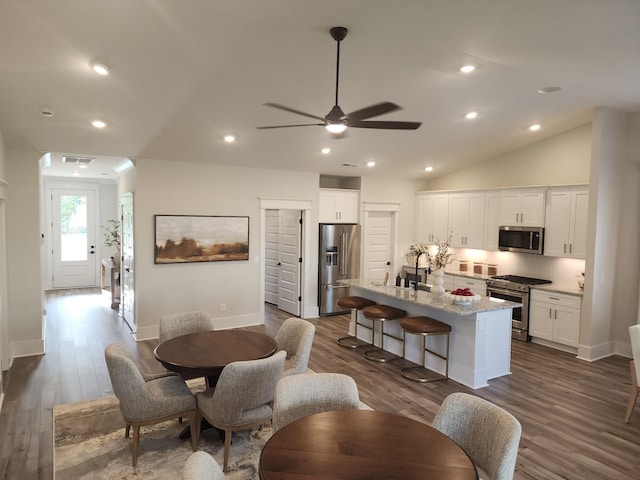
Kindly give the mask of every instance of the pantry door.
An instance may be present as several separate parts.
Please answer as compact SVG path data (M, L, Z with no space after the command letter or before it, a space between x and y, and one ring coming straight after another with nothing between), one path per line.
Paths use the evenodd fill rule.
M51 224L52 288L66 288L96 286L97 252L97 229L96 220L97 192L95 188L51 188Z

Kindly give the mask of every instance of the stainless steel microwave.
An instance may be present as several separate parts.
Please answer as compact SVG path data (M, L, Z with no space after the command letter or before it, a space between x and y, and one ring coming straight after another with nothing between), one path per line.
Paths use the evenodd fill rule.
M500 226L498 244L499 250L504 251L519 252L543 255L544 237L544 227L508 226Z

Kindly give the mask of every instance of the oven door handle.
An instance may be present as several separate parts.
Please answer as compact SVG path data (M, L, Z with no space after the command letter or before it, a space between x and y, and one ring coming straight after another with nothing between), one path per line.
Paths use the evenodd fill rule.
M524 298L527 294L526 292L522 292L516 291L497 288L492 287L488 287L487 290L487 294L489 297L491 293L496 293L513 296L518 296Z

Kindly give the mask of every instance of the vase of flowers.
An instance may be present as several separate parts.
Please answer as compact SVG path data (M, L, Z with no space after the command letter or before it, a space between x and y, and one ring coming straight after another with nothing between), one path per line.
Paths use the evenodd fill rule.
M454 256L452 252L450 252L450 245L452 237L452 233L451 231L445 242L439 242L439 240L435 242L436 250L435 254L430 256L430 266L432 270L433 280L433 284L431 288L431 293L434 298L444 298L445 289L443 285L444 281L444 273L443 269L454 260Z
M115 249L112 257L111 257L115 265L120 265L120 248L121 244L120 229L120 220L108 220L107 225L100 227L103 229L104 241L104 245L111 247L115 247Z

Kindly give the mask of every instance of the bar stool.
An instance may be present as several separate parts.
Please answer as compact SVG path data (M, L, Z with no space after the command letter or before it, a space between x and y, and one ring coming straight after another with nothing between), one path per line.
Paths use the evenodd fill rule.
M337 300L337 305L351 310L351 318L355 325L355 336L348 336L340 338L337 341L338 345L346 348L350 348L354 349L371 344L357 338L357 330L359 325L363 326L368 329L368 327L358 322L357 312L368 306L375 305L375 301L363 297L355 296L347 296L341 297Z
M449 359L449 346L451 326L431 318L423 316L409 316L401 320L401 326L403 330L403 340L405 339L406 333L409 333L422 336L422 362L420 366L416 367L408 367L401 369L402 376L411 380L423 383L439 380L448 379ZM445 356L426 347L426 336L447 335ZM445 360L445 374L443 375L425 367L425 362L426 352ZM405 357L405 343L403 342L403 357ZM423 375L427 372L431 372L431 376L427 377Z
M389 353L393 357L385 356L384 347L384 341L385 335L403 342L403 338L392 335L384 331L384 322L403 318L407 315L406 311L390 306L376 304L378 305L367 306L362 310L363 316L373 322L372 329L372 346L375 346L375 322L381 322L381 334L380 347L365 351L362 355L369 360L384 363L401 358L397 356Z

